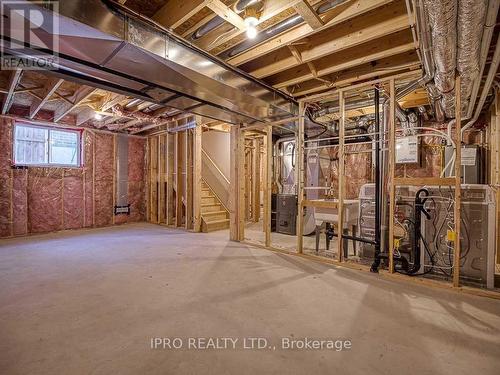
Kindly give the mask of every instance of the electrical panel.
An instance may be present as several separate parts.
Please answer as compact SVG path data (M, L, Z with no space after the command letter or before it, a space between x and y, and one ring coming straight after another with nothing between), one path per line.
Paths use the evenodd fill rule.
M395 158L397 164L415 164L419 163L419 151L418 136L408 136L406 137L401 137L396 139L396 149Z
M484 152L481 148L475 145L464 145L461 150L461 183L466 184L478 184L483 182L484 176L483 177ZM447 146L445 149L445 165L447 165L450 160L454 155L454 150L452 146ZM450 172L449 168L447 173Z

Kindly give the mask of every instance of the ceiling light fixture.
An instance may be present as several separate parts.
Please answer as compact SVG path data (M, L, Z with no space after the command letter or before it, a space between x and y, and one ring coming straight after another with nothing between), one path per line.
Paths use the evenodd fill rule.
M101 120L103 119L103 115L99 114L100 113L95 113L94 118L97 120Z

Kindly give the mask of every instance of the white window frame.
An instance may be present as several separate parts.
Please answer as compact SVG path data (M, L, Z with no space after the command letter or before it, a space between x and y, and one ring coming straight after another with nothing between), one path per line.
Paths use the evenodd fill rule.
M39 125L32 124L20 122L16 122L14 125L13 134L13 143L12 147L13 157L13 162L14 166L33 167L51 167L78 168L82 168L82 132L79 130ZM48 136L47 143L45 149L47 156L47 163L18 163L15 159L17 154L17 150L16 129L18 126L34 128L39 129L44 129L48 130ZM77 164L70 164L50 163L51 137L51 131L61 131L71 133L75 133L77 136Z

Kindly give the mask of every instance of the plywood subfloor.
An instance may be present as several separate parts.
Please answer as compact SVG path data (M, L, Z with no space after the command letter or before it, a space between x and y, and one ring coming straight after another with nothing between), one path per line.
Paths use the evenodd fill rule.
M283 374L497 374L500 367L500 301L382 279L372 274L320 264L227 241L228 231L205 234L195 234L147 224L133 224L110 228L70 232L0 241L0 373L5 374ZM265 337L278 348L259 350L150 350L150 337L197 337ZM352 340L352 350L341 352L329 351L279 350L281 337L313 337Z

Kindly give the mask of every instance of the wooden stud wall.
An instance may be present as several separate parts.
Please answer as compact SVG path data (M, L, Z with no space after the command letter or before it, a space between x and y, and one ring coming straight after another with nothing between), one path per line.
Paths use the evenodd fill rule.
M304 166L304 141L305 119L305 103L299 101L299 115L298 130L296 138L297 152L296 170L297 172L296 178L297 184L297 192L298 202L297 200L298 208L297 206L298 211L296 223L297 243L297 252L302 255L303 251L303 218L304 208L303 204L304 194L304 173L305 175Z
M239 207L240 197L240 181L239 174L240 161L242 158L240 154L240 145L239 126L233 126L230 130L230 146L231 150L230 157L230 182L231 180L230 189L229 209L230 217L230 240L236 241L240 241L240 221L239 217L240 213Z
M453 287L459 287L460 283L459 276L460 278L460 257L461 253L460 244L461 214L461 172L462 168L461 163L461 107L461 103L460 76L457 76L455 84L457 85L455 89L456 96L455 103L455 119L456 123L455 130L455 138L456 146L455 151L456 155L455 170L455 191L454 214L454 235L453 276Z
M192 129L183 130L173 133L166 133L149 137L148 142L148 220L153 223L184 228L188 230L201 231L201 124Z
M389 163L389 247L388 251L389 255L389 273L394 273L394 261L393 257L394 247L394 226L395 204L395 191L396 193L395 184L395 165L396 161L395 156L395 143L396 139L395 132L395 108L396 104L395 95L395 82L392 78L389 83L390 87L390 98L389 127L389 149L388 153Z
M455 176L448 178L395 178L396 98L395 83L397 79L406 77L406 75L396 75L391 77L376 80L300 100L299 107L298 126L296 136L298 143L297 153L299 170L297 233L301 233L303 225L303 206L314 206L314 202L305 201L303 188L305 175L304 166L304 110L307 103L339 97L341 114L340 125L344 123L347 116L345 110L344 93L348 91L377 85L388 84L390 105L389 134L389 185L390 203L389 216L394 218L396 185L422 186L427 185L455 186L454 230L456 241L454 241L455 253L453 283L446 283L394 274L394 263L392 259L394 244L394 222L389 219L389 271L381 271L382 276L412 281L431 286L451 288L458 291L498 298L498 294L461 286L459 282L460 270L460 201L461 197L460 180L461 169L459 161L455 167ZM262 141L265 152L261 164L264 169L264 218L265 244L248 241L246 243L259 246L272 251L278 251L305 257L328 263L338 264L353 268L363 268L342 259L343 251L342 240L338 241L339 259L335 260L302 254L302 235L297 235L297 253L276 248L271 245L270 227L272 168L272 129L274 125L271 123L266 125L254 125L250 127L231 127L231 175L230 198L230 240L244 241L245 189L244 173L245 167L245 140L243 134L245 130L265 129L266 135ZM500 202L500 148L498 140L500 139L500 95L497 94L496 101L491 113L490 142L490 184L497 190L497 202ZM344 161L341 160L339 166L339 202L322 202L322 207L339 207L342 212L345 191L344 184ZM341 126L339 142L341 146L338 150L343 150L345 141L343 127ZM500 216L500 204L497 204L497 233L499 232ZM497 241L497 262L500 262L500 236ZM457 142L457 160L461 160L460 151L460 142ZM460 140L460 127L455 128L455 138ZM460 93L456 99L455 108L460 108ZM460 77L457 77L456 87L460 87ZM339 224L341 229L342 214L339 214ZM343 158L343 152L339 152L339 160ZM460 121L460 110L455 114Z

